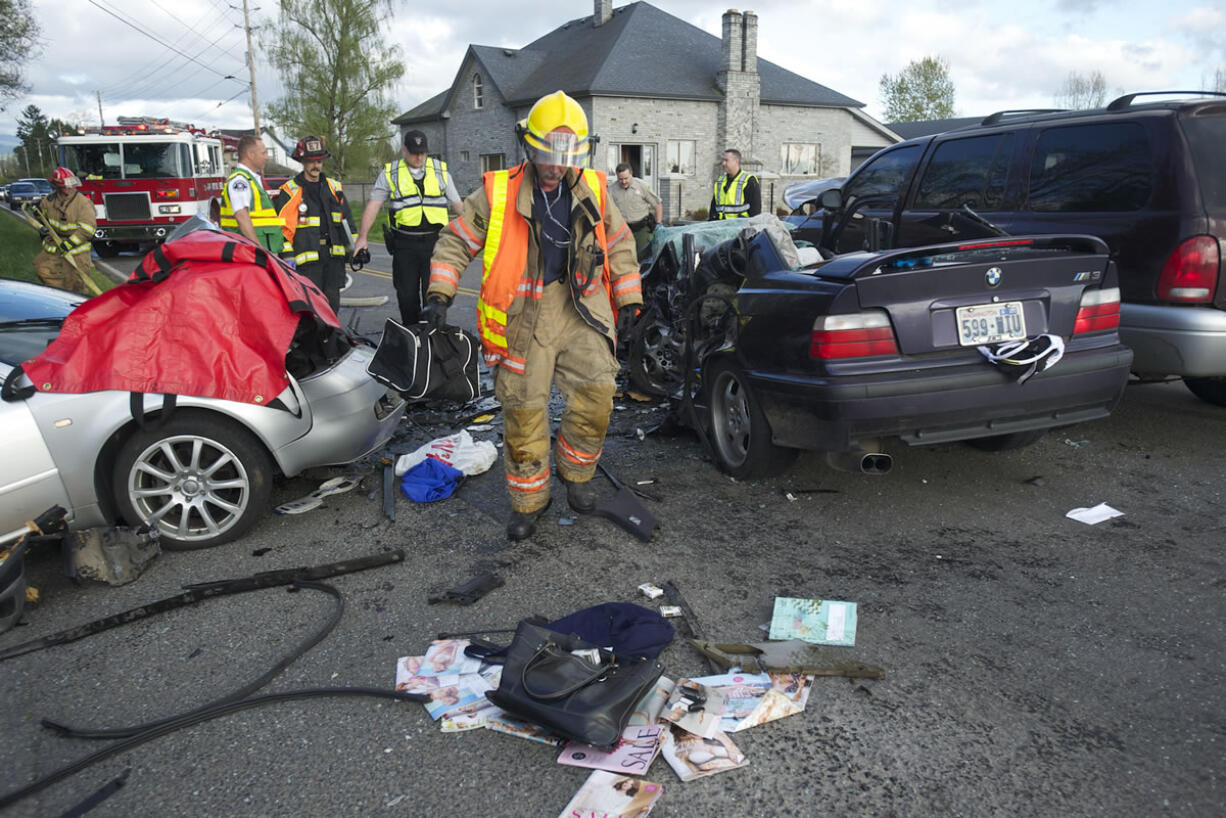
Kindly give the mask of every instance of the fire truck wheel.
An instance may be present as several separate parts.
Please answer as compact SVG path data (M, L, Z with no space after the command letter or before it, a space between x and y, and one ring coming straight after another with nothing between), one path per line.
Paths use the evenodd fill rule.
M113 258L119 255L122 246L117 242L109 241L99 241L93 242L93 248L100 258Z

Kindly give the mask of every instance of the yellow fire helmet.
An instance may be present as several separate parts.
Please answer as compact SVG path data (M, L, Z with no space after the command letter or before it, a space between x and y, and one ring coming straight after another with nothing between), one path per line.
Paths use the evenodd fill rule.
M532 106L526 119L519 121L516 129L529 160L539 164L583 168L590 159L591 145L586 114L576 100L559 90L540 99Z

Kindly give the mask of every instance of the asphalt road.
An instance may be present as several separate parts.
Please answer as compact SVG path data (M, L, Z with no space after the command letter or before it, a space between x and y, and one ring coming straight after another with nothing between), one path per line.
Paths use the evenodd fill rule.
M383 518L378 478L301 516L269 516L241 542L201 552L164 554L130 586L73 585L57 576L54 555L34 556L28 568L44 598L0 644L6 646L176 594L181 584L316 564L402 547L407 563L336 578L347 607L336 631L274 679L268 692L337 685L392 686L397 657L421 653L437 631L508 627L534 612L555 617L604 601L640 601L638 583L675 581L708 637L723 642L761 640L776 595L848 600L860 604L856 646L843 652L888 670L882 680L817 679L805 713L735 735L749 766L683 784L659 758L646 776L666 788L652 815L681 817L805 815L1217 816L1226 800L1226 577L1222 556L1225 410L1198 401L1179 384L1132 386L1112 418L1054 432L1023 451L989 454L960 445L895 450L895 470L887 476L845 475L808 456L781 478L743 484L718 473L693 437L637 436L663 419L661 407L619 400L603 461L626 481L654 477L661 530L645 545L601 518L572 518L560 494L532 540L509 545L502 532L508 508L500 470L470 479L450 500L420 506L400 497L394 524ZM488 731L443 735L418 705L374 700L321 699L272 705L176 732L79 773L12 808L13 815L60 814L130 769L126 785L90 815L450 815L557 816L587 772L555 763L552 749ZM99 743L61 738L38 725L43 716L78 725L127 725L195 707L258 676L326 619L331 604L323 593L269 590L205 603L1 664L0 768L5 793L98 749ZM429 588L456 584L480 566L495 568L506 583L471 607L427 606ZM446 417L420 411L407 418L391 451L405 451L455 428ZM679 638L661 656L671 677L706 673L701 657ZM1106 501L1125 515L1093 527L1065 518L1066 511ZM275 503L305 496L328 472L279 483ZM390 294L390 281L370 271L354 286ZM363 308L360 330L378 325L379 310Z

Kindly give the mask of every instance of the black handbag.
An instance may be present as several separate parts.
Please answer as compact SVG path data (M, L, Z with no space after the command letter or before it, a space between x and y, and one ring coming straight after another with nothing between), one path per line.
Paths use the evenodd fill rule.
M480 396L478 367L479 343L472 333L455 326L445 326L434 330L425 322L407 327L390 318L386 320L382 339L366 371L376 380L396 390L410 400L447 400L467 402Z
M609 751L616 746L637 702L649 691L663 673L663 666L658 662L640 657L621 659L574 636L565 635L522 620L508 649L499 687L486 693L490 701L512 715L549 728L562 735ZM582 651L584 655L577 655L571 651Z

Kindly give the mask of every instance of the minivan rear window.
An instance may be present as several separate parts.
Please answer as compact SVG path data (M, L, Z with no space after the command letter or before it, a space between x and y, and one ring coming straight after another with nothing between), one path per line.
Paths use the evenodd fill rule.
M989 209L999 205L1003 197L1008 167L1012 155L1013 133L1007 133L950 140L938 146L923 175L914 207L919 210L961 208L964 204L977 209Z
M1153 186L1154 164L1147 132L1138 122L1093 124L1050 128L1040 134L1031 166L1029 204L1031 210L1045 212L1114 212L1139 210L1149 202Z
M1221 160L1222 146L1226 144L1226 106L1213 106L1209 109L1202 109L1192 116L1180 119L1189 144L1204 206L1208 211L1226 211L1226 163Z

